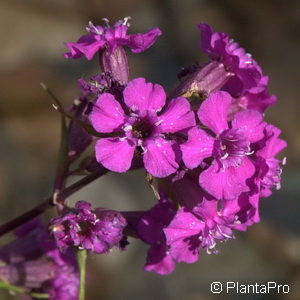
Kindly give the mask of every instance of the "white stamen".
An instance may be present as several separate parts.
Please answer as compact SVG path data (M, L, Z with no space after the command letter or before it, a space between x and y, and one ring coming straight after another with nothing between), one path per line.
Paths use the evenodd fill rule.
M109 20L106 18L102 18L102 21L106 24L104 25L109 26Z
M143 152L142 154L145 154L147 151L146 147L145 149L142 145L139 146L142 148Z
M287 161L287 158L285 156L282 160L282 165L286 165Z
M244 153L247 155L252 155L254 152L254 150L249 149L248 152Z
M129 28L130 25L128 21L132 18L129 16L128 16L124 18L123 25L127 25Z
M73 102L73 103L75 106L79 106L81 103L82 102L78 99L74 99Z
M96 34L101 35L103 34L103 30L101 30L94 25L93 24L91 21L89 21L88 26L86 28L87 32L91 32L92 30L95 31Z
M91 28L94 28L94 26L92 22L90 20L87 27L86 26L86 31L89 32L90 32Z
M229 155L229 153L225 153L221 158L222 160L226 159Z
M158 126L159 126L164 120L160 120L158 121L153 125Z
M131 131L133 129L132 125L128 125L126 126L122 129L126 132Z
M130 110L133 111L129 114L132 116L138 117L137 116L139 115L134 112L137 110L137 107L134 105L130 107Z

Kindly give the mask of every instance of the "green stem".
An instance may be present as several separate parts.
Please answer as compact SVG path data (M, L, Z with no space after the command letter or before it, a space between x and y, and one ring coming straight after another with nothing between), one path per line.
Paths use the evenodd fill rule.
M26 290L20 287L8 284L8 283L1 281L0 282L0 287L1 289L5 289L10 291L14 293L26 293Z
M29 294L32 298L39 299L49 299L49 295L48 294L40 293L29 293Z
M0 288L3 289L4 289L16 294L25 294L29 295L34 298L39 299L49 299L49 295L45 293L32 293L29 291L21 287L20 287L6 283L7 282L0 281Z
M86 267L87 251L85 250L79 250L77 253L77 257L80 274L80 279L79 296L79 300L84 300L85 298L85 283L86 271Z

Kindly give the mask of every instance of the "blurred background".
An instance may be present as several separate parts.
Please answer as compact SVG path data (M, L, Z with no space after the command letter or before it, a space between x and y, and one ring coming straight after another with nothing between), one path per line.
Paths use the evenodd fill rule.
M67 106L78 94L76 79L98 73L97 59L91 62L83 60L65 60L62 55L65 50L63 42L74 41L85 32L84 28L90 19L96 25L104 16L114 22L127 16L132 16L130 33L144 32L157 25L164 32L154 46L144 53L129 56L132 77L142 76L169 89L176 83L176 75L182 67L207 60L199 51L199 33L196 25L200 22L207 22L217 31L227 32L254 56L270 79L270 92L279 96L279 102L266 112L266 119L283 130L282 136L290 144L284 154L287 158L287 164L284 169L281 190L274 192L272 197L261 201L261 223L254 226L245 233L236 235L236 240L220 245L221 255L202 255L198 263L191 265L178 265L174 274L165 277L142 271L147 247L133 240L127 252L121 253L115 250L109 255L89 257L88 290L88 300L151 299L179 300L218 299L210 291L210 282L215 281L238 281L242 283L265 283L269 281L290 285L290 293L279 295L254 295L220 294L225 299L300 299L300 137L299 64L300 42L300 0L267 0L263 1L213 0L123 0L43 0L11 1L0 0L0 225L37 204L50 195L54 175L59 139L59 116L51 107L48 97L40 87L40 82L46 83ZM145 183L143 173L135 172L128 175L108 175L74 196L71 201L86 200L102 206L123 210L150 208L154 203L154 198ZM16 299L5 292L0 291L0 300Z

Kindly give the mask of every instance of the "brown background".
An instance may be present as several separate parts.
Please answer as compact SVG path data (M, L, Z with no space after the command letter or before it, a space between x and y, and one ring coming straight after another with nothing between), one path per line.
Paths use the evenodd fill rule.
M89 257L88 300L141 299L189 300L200 299L218 299L210 291L209 286L212 281L238 281L245 284L249 283L273 281L290 284L291 294L277 296L222 294L224 299L300 299L300 217L300 178L299 165L300 141L299 100L300 0L256 0L252 1L224 0L157 0L153 1L139 0L118 1L114 0L46 0L6 1L0 0L0 224L38 203L50 194L59 139L59 115L51 108L49 100L38 84L44 82L68 105L78 92L75 79L98 72L97 61L88 62L84 60L68 61L62 57L64 41L74 41L84 33L84 28L90 19L97 25L104 16L114 21L127 16L132 16L130 32L143 32L158 25L164 34L148 52L137 55L130 55L131 77L144 76L150 81L159 83L170 89L176 81L176 75L180 68L198 61L205 62L205 57L199 51L199 33L195 25L200 22L209 22L215 30L227 32L251 53L270 77L270 91L279 96L279 103L266 112L266 119L283 130L283 136L290 144L285 153L288 159L283 175L282 189L261 202L261 222L246 233L236 235L236 240L220 245L222 253L216 256L203 254L199 262L193 265L178 265L176 272L170 276L164 277L142 271L146 247L135 241L124 254L113 251L110 255ZM151 207L155 201L144 182L142 173L136 172L126 176L108 175L71 199L93 201L96 205L122 209L137 209ZM5 293L0 291L0 299L13 299Z

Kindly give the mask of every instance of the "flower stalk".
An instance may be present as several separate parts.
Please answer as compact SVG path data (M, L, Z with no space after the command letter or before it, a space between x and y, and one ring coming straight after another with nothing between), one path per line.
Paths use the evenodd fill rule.
M80 276L79 297L79 300L85 300L85 288L86 270L87 250L78 250L77 255L77 259L79 268Z
M52 208L56 205L53 200L53 195L37 206L21 215L10 221L0 226L0 236L1 236L15 229L21 225L42 214L48 209ZM82 178L68 187L62 190L58 195L65 199L73 194L83 188L90 183L107 173L107 170L104 168L98 168L100 169Z

